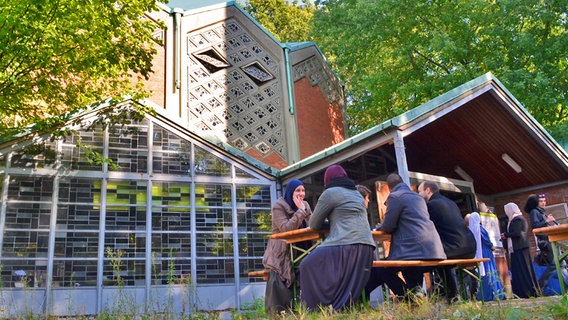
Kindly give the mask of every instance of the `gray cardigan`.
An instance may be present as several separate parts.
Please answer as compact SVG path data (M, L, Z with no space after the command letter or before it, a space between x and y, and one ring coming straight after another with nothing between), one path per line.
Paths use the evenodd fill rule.
M367 213L363 198L357 190L353 190L342 187L332 187L325 190L320 196L310 219L309 225L313 229L323 229L326 218L329 222L330 228L329 234L320 246L336 246L358 244L364 244L376 247L367 218Z

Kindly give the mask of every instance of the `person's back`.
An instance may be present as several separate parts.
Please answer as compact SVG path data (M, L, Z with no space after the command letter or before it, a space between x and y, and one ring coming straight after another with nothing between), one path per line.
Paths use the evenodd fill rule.
M338 186L326 189L319 198L310 221L310 227L313 229L322 229L327 218L329 222L330 231L326 239L322 242L321 246L332 246L354 244L366 244L374 246L375 244L370 231L363 198L358 191Z
M434 224L442 242L446 255L448 259L467 259L474 258L476 253L477 247L475 238L473 234L465 224L458 206L450 199L440 194L438 185L431 181L423 181L418 188L419 193L427 202L427 206L430 217ZM444 280L446 292L446 297L450 303L457 297L457 279L452 266L439 268Z
M387 199L387 212L379 230L392 234L392 240L388 259L393 260L434 260L446 258L440 238L437 233L434 224L429 218L426 203L417 193L411 191L409 187L404 183L400 183L394 187Z
M386 178L390 193L386 201L387 210L382 224L377 225L378 230L391 233L391 243L390 250L387 260L441 260L446 258L440 239L432 222L429 218L425 201L416 193L411 191L407 184L402 182L402 178L396 173L392 173ZM418 295L422 294L423 273L431 271L432 267L413 267L409 268L393 267L373 268L364 292L368 295L378 286L386 283L391 291L399 298L409 298L406 294L410 291ZM398 276L399 271L403 275L404 281Z
M474 258L476 251L476 242L473 234L464 223L458 206L453 201L437 192L431 197L427 203L428 211L441 239L446 254L448 258Z
M376 246L369 227L364 199L356 188L355 184L347 175L346 171L339 165L332 165L325 170L324 177L324 191L320 196L310 219L310 227L314 229L321 229L325 224L325 220L329 221L330 230L326 239L300 262L300 299L307 309L315 310L322 306L327 308L330 304L334 310L340 310L353 305L359 300L367 282L372 268L373 252Z

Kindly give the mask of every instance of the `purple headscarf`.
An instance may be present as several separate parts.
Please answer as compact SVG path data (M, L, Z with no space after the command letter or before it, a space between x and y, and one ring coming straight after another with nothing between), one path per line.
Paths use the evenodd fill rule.
M347 174L345 170L339 165L330 165L326 170L324 176L324 187L328 185L331 180L338 178L347 177Z

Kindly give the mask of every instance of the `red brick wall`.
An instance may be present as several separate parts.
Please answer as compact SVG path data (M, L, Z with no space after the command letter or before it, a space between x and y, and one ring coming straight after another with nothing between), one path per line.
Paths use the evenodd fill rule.
M250 156L256 159L261 161L266 164L272 167L279 169L281 169L287 166L289 164L281 157L280 157L278 153L274 152L265 157L264 157L254 149L253 150L252 148L245 152Z
M153 73L150 74L150 78L146 81L144 78L140 78L143 83L146 90L150 91L150 95L149 99L153 102L162 107L165 107L165 81L166 61L165 46L161 46L157 44L154 45L158 53L153 57L152 68Z
M504 217L505 215L503 208L505 204L509 202L513 202L517 204L523 213L524 217L526 218L529 223L529 228L533 229L530 225L530 218L528 214L523 211L527 199L530 194L538 194L545 193L547 196L547 205L552 205L562 203L568 203L568 185L561 185L555 187L545 188L534 191L521 193L506 197L496 198L494 199L494 203L490 205L495 206L495 213L500 217ZM532 237L532 232L530 232L531 239L532 243L531 252L534 256L535 250L534 237Z
M516 194L512 196L497 198L495 198L493 203L488 204L495 207L495 213L500 217L506 216L505 215L503 208L506 203L513 202L517 204L523 213L529 224L530 229L530 219L529 215L525 213L523 209L527 199L530 194L539 193L537 194L544 193L547 195L547 205L551 205L561 203L568 203L568 186L558 186L549 188L545 188L537 191L527 192ZM508 272L508 264L506 258L495 258L498 265L499 272L503 281L503 284L506 285L508 290L510 290L510 280ZM533 233L529 231L531 242L531 255L533 258L536 251Z
M300 138L300 155L302 159L344 140L346 135L342 108L336 103L329 103L318 86L311 87L308 79L302 78L294 83L295 91L296 109L298 128L298 135Z

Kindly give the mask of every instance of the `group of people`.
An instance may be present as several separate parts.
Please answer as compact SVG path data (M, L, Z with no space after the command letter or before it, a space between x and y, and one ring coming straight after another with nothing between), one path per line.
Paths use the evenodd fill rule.
M391 234L391 244L387 260L423 260L468 259L474 257L477 249L474 235L464 223L460 210L456 203L439 192L439 186L433 181L424 181L418 187L418 193L412 191L408 185L403 182L399 174L393 173L386 178L390 193L386 201L386 211L383 222L377 225L377 229ZM422 295L423 273L432 271L434 267L409 267L407 268L374 268L365 289L367 295L378 286L386 283L391 290L397 297L406 298ZM458 295L457 278L453 267L443 267L438 269L448 301L453 301ZM399 272L403 277L399 278Z
M510 257L511 285L514 296L525 298L537 296L543 294L545 287L548 281L555 272L552 248L550 241L546 235L536 235L536 243L538 251L533 263L530 252L529 224L516 204L512 202L505 205L504 209L508 219L508 223L506 231L501 234L502 241L506 241L508 250ZM533 228L539 228L558 224L553 216L546 213L545 209L546 205L546 194L533 194L528 197L524 209L530 218L530 226ZM545 266L546 272L538 278L535 271L535 265ZM566 279L555 279L558 281L562 281L566 282Z
M263 260L264 267L269 270L265 299L266 312L277 313L291 308L293 299L292 285L296 280L300 290L300 300L309 310L316 310L320 306L330 306L337 311L351 305L360 299L364 293L367 297L378 286L386 284L395 295L403 299L422 294L423 273L433 271L432 267L386 268L371 268L376 247L367 215L370 190L354 183L340 165L332 165L326 169L324 176L324 189L313 211L305 200L305 190L301 180L293 180L288 183L283 196L275 202L272 215L272 233L279 233L308 226L313 229L329 229L329 234L322 243L301 261L298 274L292 270L289 248L283 240L270 239ZM441 194L438 185L431 181L424 181L418 187L418 192L413 192L397 173L392 173L386 178L390 193L386 200L386 211L383 221L376 225L376 229L391 234L390 251L386 260L426 260L465 259L477 257L487 257L491 259L479 270L483 283L485 300L502 299L504 295L492 253L493 245L486 230L481 226L479 213L472 213L465 224L460 210L455 202ZM501 234L502 239L507 241L511 258L512 287L514 294L520 297L534 296L538 287L531 264L527 235L528 225L515 203L508 203L504 208L509 220L507 231ZM459 295L455 269L448 267L438 269L448 301L452 301Z
M332 165L326 169L324 176L324 189L312 213L308 204L304 199L305 191L301 180L293 180L286 185L284 196L277 200L273 210L272 233L278 233L300 228L303 224L313 229L329 229L329 234L322 243L301 261L299 268L300 299L308 309L314 310L319 306L331 306L337 310L350 305L358 300L364 289L371 271L376 244L372 236L367 216L368 197L364 198L353 181L348 176L345 170L340 165ZM292 283L296 276L291 267L289 248L283 240L270 239L263 258L263 264L269 271L265 297L265 310L269 313L279 313L290 308L293 300Z

